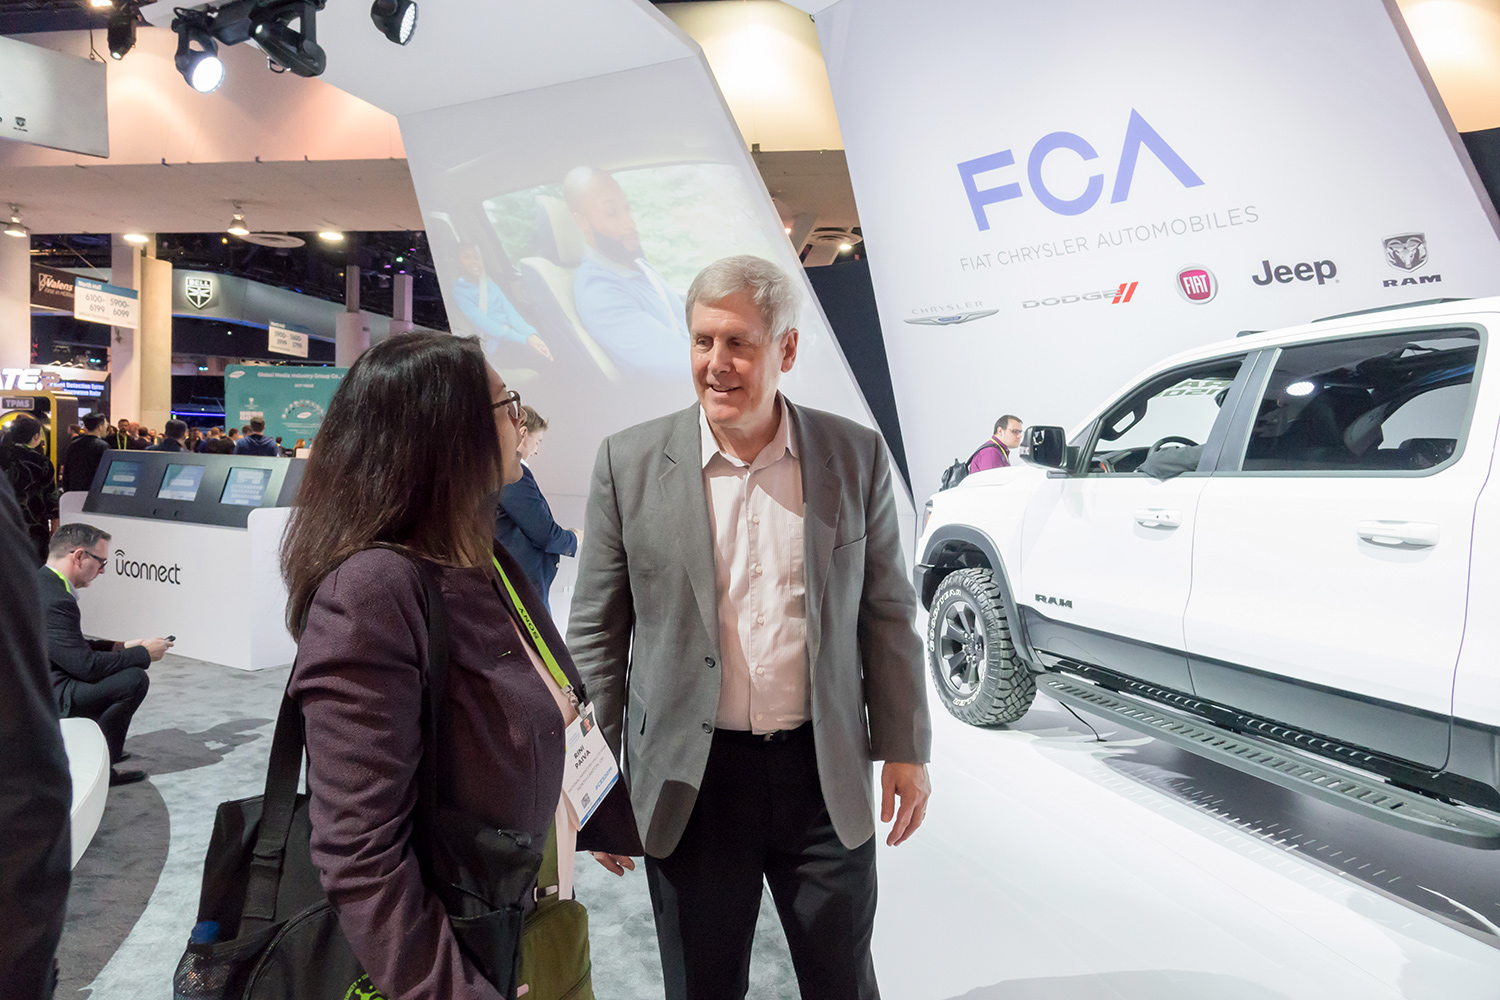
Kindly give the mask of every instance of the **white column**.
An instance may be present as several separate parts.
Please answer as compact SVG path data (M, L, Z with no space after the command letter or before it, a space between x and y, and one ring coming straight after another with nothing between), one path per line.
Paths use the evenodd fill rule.
M32 362L31 350L32 342L30 294L30 237L11 237L0 234L0 367L29 367Z
M335 364L340 367L348 367L366 350L371 346L371 335L368 320L360 310L360 268L350 265L346 270L346 312L336 317L335 338Z
M142 286L140 290L141 318L139 361L140 384L140 420L160 432L171 415L172 301L173 266L169 263L149 256L143 259L141 266Z
M138 331L125 327L112 327L109 360L111 405L110 414L112 420L127 419L137 422L140 418L141 377L137 347ZM141 248L122 240L120 233L112 237L111 284L139 291L141 287Z
M412 331L416 327L412 319L413 309L413 276L408 274L399 274L394 277L392 322L389 331L390 335Z

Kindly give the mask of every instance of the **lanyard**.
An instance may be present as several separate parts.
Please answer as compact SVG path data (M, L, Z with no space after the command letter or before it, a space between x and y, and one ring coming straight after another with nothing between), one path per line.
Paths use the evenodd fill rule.
M561 690L575 708L579 706L579 699L570 681L562 670L497 559L492 553L492 561L521 620L529 633L534 646L550 674Z

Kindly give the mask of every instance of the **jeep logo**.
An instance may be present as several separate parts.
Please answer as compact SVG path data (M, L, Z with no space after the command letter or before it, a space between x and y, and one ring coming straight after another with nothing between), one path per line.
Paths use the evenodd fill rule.
M1040 594L1035 594L1035 603L1065 608L1073 608L1073 603L1071 600L1048 596Z
M1062 151L1071 152L1084 162L1096 160L1099 154L1082 136L1059 130L1042 137L1032 148L1027 159L1027 176L1032 192L1045 208L1056 214L1070 216L1082 214L1095 206L1103 193L1104 173L1090 175L1082 193L1071 199L1059 198L1046 187L1042 175L1043 163L1051 153ZM1169 144L1136 110L1132 109L1117 164L1110 200L1112 204L1127 200L1141 149L1147 148L1186 189L1205 183ZM1020 184L1014 182L980 190L975 183L976 175L1016 165L1011 149L1003 150L956 164L979 231L991 229L985 206L1023 197Z
M1314 262L1304 262L1291 265L1281 265L1273 267L1267 259L1262 261L1262 275L1251 275L1251 279L1256 285L1267 286L1273 282L1286 284L1295 281L1305 282L1315 280L1319 286L1337 275L1337 268L1333 261L1326 259Z

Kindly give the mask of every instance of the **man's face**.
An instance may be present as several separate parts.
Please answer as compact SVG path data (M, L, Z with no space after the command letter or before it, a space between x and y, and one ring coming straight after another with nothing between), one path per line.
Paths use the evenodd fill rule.
M604 255L627 265L642 255L638 230L631 214L629 202L622 188L611 176L599 175L579 201L574 215L590 246Z
M87 587L102 574L107 564L108 550L108 540L100 539L95 545L89 548L80 547L73 552L74 565L70 574L70 582L75 589Z
M696 302L690 319L691 365L696 391L709 423L716 429L735 430L754 428L770 416L774 407L780 374L792 369L797 352L798 330L790 329L779 341L772 338L749 291L744 291L714 303Z
M483 274L482 258L477 247L466 245L459 250L459 269L461 274L472 281L477 281Z
M520 424L514 408L509 406L499 406L494 408L494 418L502 459L502 481L505 486L520 481L522 475L521 458L519 453L520 437ZM493 403L499 403L507 397L509 390L501 377L492 367L488 367L488 375Z
M1008 422L1006 427L999 433L998 437L1000 441L1006 448L1014 450L1020 446L1023 429L1023 424L1019 421L1013 420Z

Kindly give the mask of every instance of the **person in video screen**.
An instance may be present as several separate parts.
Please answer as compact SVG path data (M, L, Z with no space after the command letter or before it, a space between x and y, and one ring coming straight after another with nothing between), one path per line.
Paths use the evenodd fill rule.
M562 187L568 205L588 244L575 278L575 305L583 325L625 376L683 377L688 372L687 333L683 300L644 257L637 227L624 191L611 174L586 165L568 173Z
M461 311L479 332L487 354L491 354L500 343L524 344L548 360L553 360L553 355L534 327L523 318L497 284L486 275L480 250L474 244L462 244L458 252L459 276L453 286L454 296Z

